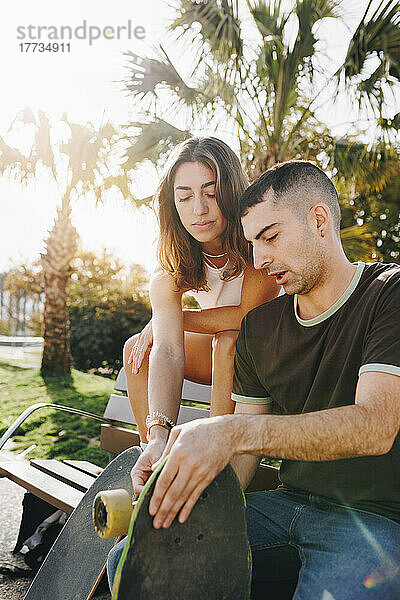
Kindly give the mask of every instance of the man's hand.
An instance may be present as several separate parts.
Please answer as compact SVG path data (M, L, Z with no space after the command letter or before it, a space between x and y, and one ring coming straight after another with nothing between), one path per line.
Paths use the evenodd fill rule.
M131 471L132 484L135 497L138 496L141 492L148 479L153 472L152 465L159 460L165 448L166 441L159 439L150 442L137 461Z
M179 522L183 523L187 518L200 495L216 476L229 462L235 451L234 415L224 416L198 420L175 427L171 431L167 444L160 460L168 455L168 459L158 479L150 502L149 509L150 514L155 517L153 523L155 528L168 528L180 510ZM153 465L154 470L160 461Z

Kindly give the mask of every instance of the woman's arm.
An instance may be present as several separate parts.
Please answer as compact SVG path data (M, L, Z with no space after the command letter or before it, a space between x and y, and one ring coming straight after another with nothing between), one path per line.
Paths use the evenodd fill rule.
M242 319L253 308L276 297L279 292L279 287L276 283L274 278L268 276L264 270L256 270L250 263L246 268L244 275L240 305L202 309L183 309L183 330L198 333L213 334L220 331L235 330L239 330Z
M179 409L184 371L184 347L183 324L181 304L181 293L175 291L174 283L171 276L163 271L159 270L152 276L150 284L150 296L153 312L152 320L153 334L153 344L149 359L149 411L160 411L174 421L176 421ZM151 439L161 436L166 438L167 430L155 425L151 430Z

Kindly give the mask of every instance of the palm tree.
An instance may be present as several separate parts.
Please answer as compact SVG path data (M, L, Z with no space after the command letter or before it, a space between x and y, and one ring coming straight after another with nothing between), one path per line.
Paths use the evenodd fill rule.
M345 60L336 74L325 78L321 72L321 52L319 48L318 26L326 19L342 18L342 0L294 0L289 7L280 0L247 0L247 14L239 10L238 0L178 0L177 14L170 27L182 44L183 52L193 57L193 71L182 76L161 45L158 58L144 58L128 51L128 70L125 87L147 119L133 125L143 127L131 149L131 157L141 161L143 148L152 149L149 158L166 142L189 135L195 119L199 128L206 122L208 129L223 124L225 131L230 124L232 133L240 140L242 158L255 176L276 162L295 157L318 157L322 148L329 151L334 142L326 127L315 118L318 99L328 83L339 77L345 81L347 94L351 88L360 104L369 104L374 110L375 123L386 130L400 127L400 114L385 119L384 110L388 104L390 89L400 81L400 1L387 0L371 13L371 0L350 42ZM370 74L368 65L373 56L379 65ZM180 124L191 125L179 130L170 123L173 119ZM315 92L315 75L317 71L321 82Z
M71 356L69 342L69 325L67 307L67 286L71 272L71 264L76 254L78 234L71 222L71 202L91 194L100 203L109 189L117 188L125 199L130 197L129 180L123 157L125 148L121 148L121 140L118 132L109 122L97 127L92 124L81 125L69 122L65 114L53 127L44 112L40 111L36 116L28 107L18 115L11 126L11 130L24 129L31 133L32 141L27 154L9 145L0 136L0 173L26 184L47 174L57 185L60 201L55 221L46 241L45 251L42 255L45 295L44 320L44 347L41 368L42 372L71 373Z
M142 116L142 122L133 124L140 127L140 135L132 138L129 153L132 161L142 161L145 146L149 153L147 157L154 162L164 162L159 150L168 150L174 141L191 135L189 123L196 123L197 129L227 128L240 143L241 158L250 178L254 179L274 163L294 158L311 159L336 175L347 158L346 181L337 174L337 181L346 193L343 208L348 226L342 235L350 257L371 255L373 236L367 226L354 226L353 217L357 219L353 198L364 174L374 185L377 192L390 183L399 164L398 153L388 159L387 141L400 124L399 114L391 119L384 117L389 87L399 83L400 2L392 0L387 1L371 14L371 1L351 40L345 61L337 73L328 78L321 71L318 31L320 23L325 19L342 17L341 0L294 0L289 8L280 0L247 0L246 14L240 9L238 0L179 0L176 16L170 27L183 45L183 51L195 57L192 73L181 75L161 45L158 58L144 58L128 52L128 73L125 84ZM328 128L318 120L315 113L321 93L330 84L336 83L348 93L350 86L354 91L353 96L362 105L368 99L374 110L373 123L379 127L380 136L372 148L364 143L362 153L356 139L335 140ZM371 76L364 68L371 56L379 57L379 66ZM315 77L317 72L322 83L315 92ZM186 125L178 131L173 122Z
M318 39L313 32L322 19L339 17L339 2L335 0L298 0L290 10L283 10L281 0L266 2L262 0L248 1L248 16L251 20L251 35L244 35L237 0L180 0L177 16L171 26L183 43L189 44L196 63L188 84L179 73L162 47L158 59L140 57L128 52L129 72L125 85L135 100L146 107L152 128L158 123L160 102L165 89L169 90L170 105L167 114L179 113L179 122L186 107L187 122L195 120L217 128L223 122L239 140L242 159L252 179L278 161L298 157L315 159L327 147L333 144L333 139L326 127L316 119L313 109L317 96L312 90ZM158 136L157 143L164 139L164 130L157 129ZM293 19L297 19L299 29L293 35ZM136 141L132 143L131 156L136 154ZM139 141L143 145L143 134Z
M385 109L391 100L391 93L400 80L400 2L393 0L380 3L376 10L372 11L372 0L370 0L363 16L350 42L344 62L337 74L338 78L344 80L347 90L353 92L360 105L371 109L376 121L382 141L388 140L390 133L396 134L400 128L400 111L389 119L385 113ZM372 74L368 68L368 62L373 58L375 63Z

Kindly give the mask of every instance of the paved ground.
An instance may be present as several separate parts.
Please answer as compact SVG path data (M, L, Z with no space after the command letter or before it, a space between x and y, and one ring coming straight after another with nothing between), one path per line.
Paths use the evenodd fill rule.
M22 555L18 554L14 556L12 553L18 534L22 510L22 499L25 491L19 486L5 478L0 478L0 513L1 517L0 524L0 600L22 600L29 587L33 577L32 572L25 563ZM103 587L103 591L96 595L96 600L110 600L110 594ZM1 450L1 456L2 460L11 456L7 451ZM60 598L50 600L64 600Z
M1 516L0 535L0 596L1 600L17 600L22 599L30 584L32 577L32 573L26 565L21 555L12 556L12 550L16 541L19 528L22 509L22 499L24 490L12 482L4 478L0 480L0 512Z
M20 347L4 346L0 345L0 359L2 358L7 360L11 360L14 365L25 368L40 368L42 348L40 347L32 347L28 346L24 347Z

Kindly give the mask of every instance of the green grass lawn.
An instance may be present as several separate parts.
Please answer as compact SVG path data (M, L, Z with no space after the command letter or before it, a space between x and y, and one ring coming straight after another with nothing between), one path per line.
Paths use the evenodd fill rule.
M47 402L68 406L102 415L114 385L113 380L73 370L71 377L56 375L42 377L38 368L25 368L12 359L0 358L0 436L11 425L17 416L29 406L38 402ZM28 458L49 458L89 460L102 466L107 465L108 455L99 448L100 428L101 422L64 412L48 409L43 409L33 413L12 438L14 443L12 451L21 452L35 443L36 448L29 452Z
M103 414L109 397L114 387L114 380L73 370L71 377L56 375L43 378L39 370L40 354L36 353L36 367L27 369L28 362L25 357L18 360L0 357L0 436L27 407L38 402L47 402L72 407L99 415ZM21 452L33 445L37 447L29 452L27 458L48 458L88 460L104 467L108 461L108 454L99 448L101 422L64 412L48 409L42 409L32 414L13 437L12 451ZM279 466L280 461L268 458L262 460L265 464ZM185 404L203 407L207 406L185 401Z

